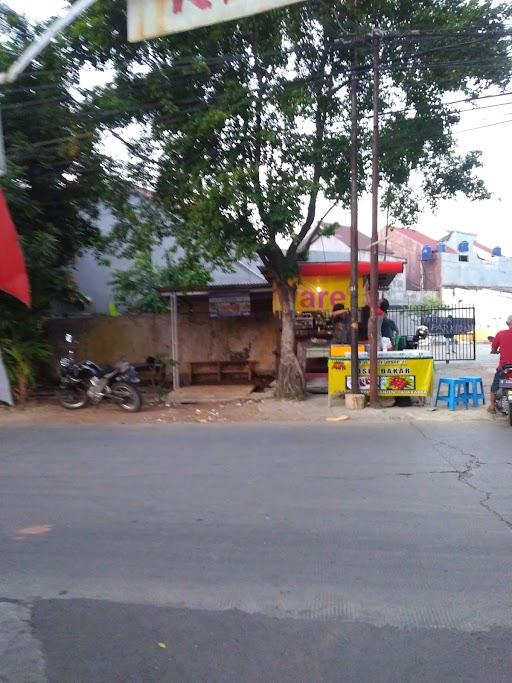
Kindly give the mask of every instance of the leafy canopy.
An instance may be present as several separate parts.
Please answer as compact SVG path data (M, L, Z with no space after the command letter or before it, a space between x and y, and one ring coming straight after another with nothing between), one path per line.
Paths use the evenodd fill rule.
M360 190L367 189L370 163L371 47L368 37L373 26L391 34L382 40L382 182L386 185L385 202L394 218L411 222L425 199L431 206L460 192L476 200L489 196L475 172L480 164L478 153L458 154L452 132L461 115L447 103L447 93L472 97L490 86L503 87L510 79L509 39L504 30L512 12L510 5L458 0L361 0L355 9L346 4L315 0L241 21L133 45L125 43L124 0L101 1L73 29L77 58L114 69L114 83L97 94L96 107L115 106L118 112L104 125L120 130L131 121L141 125L139 138L128 145L133 159L126 171L153 188L162 204L181 218L176 230L182 246L201 249L213 262L226 263L235 256L259 254L274 277L283 282L296 271L299 247L317 226L319 196L347 206L349 199L349 116L347 91L352 40L358 37L360 123ZM416 195L411 188L419 183L420 191ZM279 246L288 243L285 254Z

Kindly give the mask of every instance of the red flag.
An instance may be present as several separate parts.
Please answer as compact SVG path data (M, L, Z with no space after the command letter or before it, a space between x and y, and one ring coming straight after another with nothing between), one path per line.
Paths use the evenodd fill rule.
M0 188L0 289L17 298L28 306L31 304L30 289L23 255L20 247L16 230L13 222L2 190Z

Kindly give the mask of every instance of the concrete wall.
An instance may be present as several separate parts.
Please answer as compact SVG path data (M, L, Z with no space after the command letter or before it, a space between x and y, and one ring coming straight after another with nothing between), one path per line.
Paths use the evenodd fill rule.
M505 321L508 316L512 314L512 292L497 291L488 289L443 288L442 295L443 303L450 305L475 305L475 333L477 341L486 341L488 336L494 336L498 330L506 328Z
M213 360L230 360L232 354L242 353L247 350L249 360L257 362L256 373L275 375L276 353L278 346L278 329L276 319L270 309L271 301L251 301L252 313L248 318L210 318L208 314L208 301L204 299L200 301L180 301L179 330L180 360L183 374L188 374L187 364L194 361Z
M185 379L189 373L188 363L192 361L229 360L231 353L239 353L249 349L249 359L257 363L256 372L260 374L275 374L275 352L278 343L276 322L267 301L264 307L254 306L255 310L250 318L237 318L215 319L208 316L208 301L180 302L179 335L181 371ZM170 355L170 318L169 314L155 315L124 315L115 318L103 315L57 318L48 321L47 328L49 341L57 356L61 355L65 347L64 336L67 331L75 336L79 344L76 354L77 359L91 359L101 364L112 363L122 355L135 362L143 362L147 356L159 353Z
M468 262L460 262L458 254L442 253L442 279L443 287L462 287L489 288L512 287L512 259L505 257L494 257L490 260L481 260L475 252L468 254Z
M46 324L47 336L52 347L60 355L65 348L64 336L67 331L77 339L76 359L81 360L90 359L102 364L112 363L122 355L135 362L143 362L147 356L162 353L169 355L170 345L170 319L168 314L156 315L145 314L143 315L123 315L115 318L103 315L80 316L50 319Z

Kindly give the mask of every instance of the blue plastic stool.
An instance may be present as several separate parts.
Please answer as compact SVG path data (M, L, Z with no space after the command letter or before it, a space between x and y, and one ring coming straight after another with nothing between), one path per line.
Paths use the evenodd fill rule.
M481 377L462 377L461 379L464 383L464 388L463 392L468 401L472 401L474 407L478 407L480 399L485 406L486 402L484 392L483 381Z
M450 378L440 377L438 384L438 388L435 403L434 405L437 406L438 401L444 401L447 403L449 410L454 411L459 404L463 403L467 409L468 405L468 397L465 391L466 384L464 380L459 378ZM448 387L448 393L444 395L441 395L441 389L444 384Z

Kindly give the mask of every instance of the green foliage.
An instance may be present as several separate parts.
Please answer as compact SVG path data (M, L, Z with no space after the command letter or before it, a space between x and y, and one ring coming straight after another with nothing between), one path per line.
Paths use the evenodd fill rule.
M361 0L355 9L340 3L307 2L253 18L132 45L124 43L124 0L99 0L89 15L73 27L75 49L97 66L111 65L116 72L115 82L97 95L97 102L114 102L125 111L109 120L111 128L135 120L144 125L144 134L130 147L134 158L128 171L149 181L162 205L181 219L177 226L180 243L188 249L200 247L215 263L228 263L233 257L259 254L274 276L283 281L296 271L297 251L305 236L313 230L319 193L346 206L349 200L349 126L347 87L351 50L342 43L355 33L367 36L373 26L399 33L382 44L382 179L388 189L384 198L392 218L411 223L426 201L431 206L460 192L476 200L489 196L475 172L481 163L476 152L460 156L451 133L460 115L446 103L446 93L474 95L491 85L504 86L510 78L509 38L502 33L507 19L512 15L512 6L462 1L434 0L428 3L405 0ZM360 187L366 190L370 164L371 46L368 39L358 46L360 69L359 103L361 124ZM290 246L284 255L279 247L285 239ZM416 28L419 36L399 35Z
M49 360L51 356L49 349L42 343L37 341L24 339L0 338L0 346L8 375L11 384L14 400L20 403L25 403L28 397L29 391L36 379L35 370L40 364Z
M187 258L173 263L169 258L167 266L156 266L152 261L150 253L147 249L134 254L132 267L128 269L115 271L112 281L116 302L120 308L128 312L164 313L168 308L166 301L161 297L159 290L165 287L174 287L180 289L194 289L206 286L209 282L209 276L200 265Z
M83 298L69 274L75 258L83 250L100 245L96 222L98 199L109 199L108 180L114 164L97 151L100 133L97 117L89 111L87 92L77 98L80 65L74 58L65 37L52 43L15 83L3 85L1 89L1 105L7 160L7 174L0 179L24 252L32 293L32 309L28 310L12 297L0 292L0 328L1 346L17 396L23 401L34 378L37 364L47 358L43 342L42 321L48 314L51 301L62 301L81 306ZM0 2L0 70L4 71L43 28L32 28L23 17L9 10Z
M442 300L437 297L425 297L420 303L412 305L408 307L410 311L419 312L429 311L433 308L446 309L450 307L443 303Z
M472 97L490 86L504 87L510 79L509 37L502 32L512 14L511 4L457 0L360 0L355 7L346 3L308 2L248 19L136 44L125 43L126 0L100 0L69 30L69 39L54 45L32 71L33 82L49 84L57 90L61 104L47 105L38 89L22 96L34 104L33 116L20 123L14 115L7 122L11 164L8 188L27 250L33 242L45 257L31 265L37 292L43 302L63 284L56 275L80 249L98 240L90 229L91 193L99 197L109 163L96 154L97 122L122 138L126 124L140 123L138 139L126 145L132 156L124 175L153 189L160 208L178 217L171 229L192 259L200 252L212 263L228 266L234 257L259 255L273 278L284 285L297 273L298 253L307 250L316 229L318 196L322 195L344 207L349 203L349 105L346 88L352 54L348 44L353 35L368 36L373 26L395 34L382 42L382 177L390 218L410 224L425 204L432 206L461 192L475 200L489 196L478 176L479 153L458 154L452 133L460 114L446 102L450 93ZM130 216L132 208L121 190L108 198L117 204L119 224L114 237L139 260L120 286L128 305L155 307L154 286L187 276L189 270L160 272L148 262L147 246L161 235L161 221L152 216L138 224ZM360 130L359 178L361 191L367 189L370 176L371 44L365 37L358 46ZM114 82L79 104L70 101L69 86L75 84L79 66L86 64L114 70ZM30 31L16 19L9 40L19 48ZM52 136L66 139L59 147L38 147L38 140ZM137 300L133 280L149 283L142 301ZM43 280L53 266L49 287ZM60 163L67 173L54 173ZM50 78L42 69L52 68Z
M478 153L458 154L452 132L460 116L447 102L449 93L473 96L490 86L504 87L511 77L510 40L504 32L512 5L470 0L360 0L357 4L310 1L251 18L132 45L124 43L124 0L98 0L88 16L74 26L74 46L83 59L115 69L115 81L98 95L97 102L115 101L123 111L108 122L113 129L134 120L143 125L143 134L129 148L133 156L127 172L150 183L162 205L181 219L176 225L179 244L187 250L200 250L212 263L224 265L240 256L259 256L285 296L288 280L297 274L299 253L306 252L318 229L317 202L321 195L346 207L349 202L349 105L347 84L351 61L350 38L362 35L358 48L360 144L359 165L359 191L367 190L370 178L372 85L370 32L374 26L395 36L383 41L381 102L382 116L381 178L386 190L384 202L391 219L411 224L425 205L432 207L460 192L475 200L489 196L476 173L480 163ZM302 383L291 343L281 350L279 389L286 385L292 394ZM290 331L293 326L292 310L281 319Z

